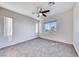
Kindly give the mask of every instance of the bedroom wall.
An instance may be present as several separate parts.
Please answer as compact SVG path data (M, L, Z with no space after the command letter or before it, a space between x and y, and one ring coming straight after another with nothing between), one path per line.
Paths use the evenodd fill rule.
M73 11L73 18L74 16L73 25L73 43L76 50L79 56L79 3L76 3L76 4Z
M29 40L30 40L37 37L36 34L36 20L33 19L23 15L13 12L3 8L0 8L0 48L6 47L11 45L15 44ZM4 29L3 31L4 24L3 20L4 22L4 16L11 17L13 18L13 38L10 42L6 37L5 38L3 33Z
M42 34L41 32L39 36L40 36L40 37L48 39L57 41L66 43L70 44L74 43L72 42L73 40L73 10L68 10L70 11L67 11L63 13L56 15L55 15L51 17L49 17L51 18L43 21L41 21L42 27L41 25L42 31L41 29ZM43 29L42 25L43 27L43 22L47 21L51 21L49 20L57 20L57 30L56 34L44 33Z

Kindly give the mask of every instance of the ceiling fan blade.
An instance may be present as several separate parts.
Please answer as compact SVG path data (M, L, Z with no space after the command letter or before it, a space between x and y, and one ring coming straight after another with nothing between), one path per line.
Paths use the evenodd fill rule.
M45 17L48 17L44 14L41 14Z
M44 10L46 11L42 11L42 13L46 13L51 11L49 10Z

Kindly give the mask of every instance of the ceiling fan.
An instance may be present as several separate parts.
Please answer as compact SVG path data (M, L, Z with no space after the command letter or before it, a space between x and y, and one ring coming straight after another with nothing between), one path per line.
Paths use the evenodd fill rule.
M48 16L44 13L47 13L51 11L49 10L44 10L41 8L37 8L37 12L36 13L34 12L31 14L37 14L37 17L43 16L46 17Z
M50 12L50 10L44 10L41 8L37 7L37 8L36 12L31 13L34 14L38 15L36 16L38 17L42 16L47 17L46 13ZM51 6L55 4L55 2L49 2L48 5Z

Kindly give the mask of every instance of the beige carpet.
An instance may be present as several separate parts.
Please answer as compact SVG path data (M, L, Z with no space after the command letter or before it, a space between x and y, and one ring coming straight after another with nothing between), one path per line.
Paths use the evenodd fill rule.
M0 49L0 56L3 57L3 56L6 57L6 56L9 57L76 57L77 55L75 50L73 46L68 44L61 43L49 40L43 39L37 38L39 39L34 39L23 43L12 46L2 49Z

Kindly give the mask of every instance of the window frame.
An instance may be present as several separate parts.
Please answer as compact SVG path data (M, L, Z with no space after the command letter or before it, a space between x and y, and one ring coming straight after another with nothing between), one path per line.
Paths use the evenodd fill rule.
M4 36L8 36L6 37L11 36L12 36L13 32L13 18L11 17L4 16ZM9 23L10 21L11 23L12 24Z
M51 23L56 22L56 26L55 30L57 28L57 24L56 20L50 20L52 21L47 21L43 23L43 31L46 32L49 32L47 31L46 31L45 26L46 23ZM54 27L55 27L55 26L54 25Z

